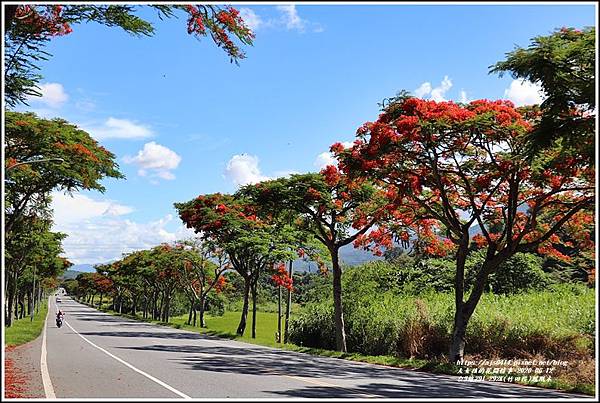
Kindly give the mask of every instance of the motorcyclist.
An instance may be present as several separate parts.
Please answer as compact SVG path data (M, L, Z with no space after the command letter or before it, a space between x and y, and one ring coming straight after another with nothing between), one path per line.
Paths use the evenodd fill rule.
M62 322L64 318L64 314L59 308L59 310L56 315L56 321L58 322L60 320Z

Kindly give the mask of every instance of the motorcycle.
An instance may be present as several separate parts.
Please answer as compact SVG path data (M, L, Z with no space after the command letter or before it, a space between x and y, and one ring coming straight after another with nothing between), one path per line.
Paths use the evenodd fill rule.
M61 317L57 317L56 320L56 324L59 329L62 325L62 319Z

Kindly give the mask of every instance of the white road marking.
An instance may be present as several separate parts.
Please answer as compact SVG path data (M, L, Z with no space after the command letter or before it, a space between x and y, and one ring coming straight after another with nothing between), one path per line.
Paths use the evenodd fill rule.
M41 352L41 373L45 395L47 399L56 399L56 397L51 380L49 374L47 363L46 335L47 323L50 312L50 309L48 309L46 318L44 324ZM50 305L50 301L51 297L49 297L48 302L48 308Z
M64 319L64 324L66 324L73 332L81 337L85 341L94 347L98 349L121 363L126 366L158 384L164 387L172 392L185 399L191 399L191 397L176 389L162 381L151 375L139 369L127 362L118 357L92 342L78 332Z

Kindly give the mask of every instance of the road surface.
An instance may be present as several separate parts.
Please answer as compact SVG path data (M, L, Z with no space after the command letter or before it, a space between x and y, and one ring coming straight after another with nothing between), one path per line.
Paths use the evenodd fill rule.
M168 398L177 399L200 398L412 398L502 398L517 397L538 398L583 397L546 389L488 382L458 382L456 377L446 376L285 351L229 340L215 338L181 330L139 322L106 314L76 302L68 297L62 296L59 305L65 314L65 322L61 328L56 327L54 316L57 311L55 297L51 297L42 355L46 354L46 365L42 362L42 371L47 397L66 398Z

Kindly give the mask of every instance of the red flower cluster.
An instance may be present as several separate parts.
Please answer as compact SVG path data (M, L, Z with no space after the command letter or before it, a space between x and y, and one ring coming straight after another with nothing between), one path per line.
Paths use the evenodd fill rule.
M337 185L338 184L341 177L340 173L336 167L332 165L328 165L328 166L319 172L324 176L324 179L328 186L333 187Z
M220 10L214 15L214 19L211 21L205 12L197 7L192 5L187 5L186 10L189 15L187 23L187 33L201 37L207 35L207 27L210 29L212 38L217 46L224 48L227 53L234 59L239 59L244 58L244 54L230 38L227 32L235 34L244 40L250 41L254 38L254 34L250 30L244 23L243 19L239 16L239 11L234 8L230 7L224 10Z
M223 276L219 276L216 283L214 287L215 291L218 293L222 292L225 288L227 284L226 278Z
M68 22L61 16L63 7L59 5L45 6L43 12L39 12L40 8L39 6L20 5L15 12L15 19L21 24L25 25L31 31L34 36L39 37L44 35L53 36L61 36L73 32Z
M276 273L271 276L272 279L276 286L285 288L289 290L293 290L293 279L289 276L284 264L280 263L277 267Z
M81 144L77 143L72 145L68 148L77 154L82 155L87 157L93 161L97 162L99 161L97 157L86 147Z

